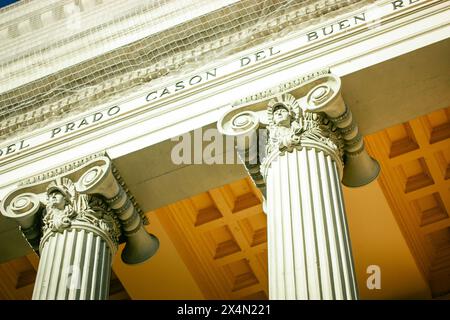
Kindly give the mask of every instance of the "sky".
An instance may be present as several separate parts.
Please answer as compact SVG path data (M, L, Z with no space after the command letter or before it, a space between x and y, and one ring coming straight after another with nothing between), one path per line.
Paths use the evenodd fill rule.
M19 0L0 0L0 8L4 7L18 1Z

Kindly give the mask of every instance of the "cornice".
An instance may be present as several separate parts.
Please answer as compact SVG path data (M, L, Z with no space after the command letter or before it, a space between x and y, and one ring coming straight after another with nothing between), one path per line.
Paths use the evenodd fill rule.
M360 7L370 1L359 1L323 0L321 1L309 1L303 6L285 16L276 16L263 25L258 25L232 33L214 41L208 41L197 47L187 50L168 55L155 63L150 58L147 66L143 65L140 57L148 55L144 50L146 45L151 45L154 40L151 36L130 45L122 47L73 67L60 71L58 78L70 77L79 82L88 73L92 73L96 71L100 62L109 61L112 55L119 57L134 57L134 61L129 65L138 65L134 69L130 69L125 72L115 74L110 67L107 79L100 75L95 78L88 78L89 83L78 88L70 88L70 82L63 88L56 90L53 84L56 75L36 80L6 93L0 95L0 101L4 101L3 116L0 132L3 140L24 130L32 130L34 125L48 123L71 114L82 112L91 108L94 100L96 104L107 101L130 90L134 91L171 76L175 77L204 65L205 61L219 60L228 55L242 51L294 31L299 28L312 24L318 17L335 15L337 12L342 13L344 9ZM8 72L4 71L4 76L8 73L15 76L25 71L29 82L30 69L22 64L22 71L13 69ZM177 28L190 29L189 25L195 26L196 20L194 19L168 31L168 35L177 32ZM42 56L40 59L51 61L59 59L63 56L59 52L59 56L51 57ZM50 54L54 54L55 50L41 50ZM20 100L16 100L15 95L20 92ZM27 92L32 92L33 96L27 96ZM25 65L31 60L28 56ZM80 79L77 79L77 73L80 73ZM115 63L113 58L110 63ZM331 6L325 6L331 2Z

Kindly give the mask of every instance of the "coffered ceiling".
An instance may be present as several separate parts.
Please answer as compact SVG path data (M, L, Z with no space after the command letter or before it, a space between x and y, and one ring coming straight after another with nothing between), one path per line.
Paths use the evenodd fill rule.
M207 299L267 299L268 295L267 280L267 242L266 217L262 210L260 195L249 179L242 179L222 187L216 188L170 205L155 211L156 215L170 236L196 281Z
M380 163L382 169L379 181L396 219L421 271L428 280L434 297L450 293L450 138L450 107L449 107L389 128L366 138L368 149Z

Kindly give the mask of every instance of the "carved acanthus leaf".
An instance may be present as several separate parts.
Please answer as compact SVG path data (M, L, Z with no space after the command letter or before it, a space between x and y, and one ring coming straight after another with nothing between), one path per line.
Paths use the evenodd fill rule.
M120 223L106 203L101 197L93 195L79 194L74 187L70 197L65 197L59 189L51 189L58 187L63 191L66 184L68 188L74 185L69 179L64 179L63 185L57 185L57 183L52 182L49 186L48 190L50 190L47 200L46 208L43 215L42 235L44 235L50 232L62 232L66 229L80 224L86 224L98 228L108 235L114 244L118 245L121 232L120 227ZM57 199L58 195L54 195L55 192L61 194L60 201Z

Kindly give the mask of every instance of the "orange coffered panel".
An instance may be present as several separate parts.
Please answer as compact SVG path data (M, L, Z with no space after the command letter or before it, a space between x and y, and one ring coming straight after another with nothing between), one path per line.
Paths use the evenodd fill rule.
M437 297L450 293L450 138L450 108L446 108L395 126L366 137L367 149L380 162L382 170L379 181L400 227L421 271L429 282L433 296Z
M157 210L154 212L168 233L200 287L206 299L267 299L268 295L267 279L268 275L267 266L267 256L266 217L262 210L260 194L249 179L243 179L178 202Z

